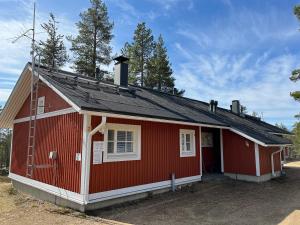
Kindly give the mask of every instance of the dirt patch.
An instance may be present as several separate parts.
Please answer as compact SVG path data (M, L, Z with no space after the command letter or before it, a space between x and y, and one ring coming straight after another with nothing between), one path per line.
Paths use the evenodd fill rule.
M12 225L10 224L18 225L36 225L40 224L47 225L54 224L58 225L63 224L71 224L69 225L77 224L92 224L90 225L99 224L124 224L119 222L106 219L99 218L95 218L87 215L67 208L59 207L47 202L43 201L37 200L27 195L20 193L13 189L9 179L6 177L0 177L0 225Z

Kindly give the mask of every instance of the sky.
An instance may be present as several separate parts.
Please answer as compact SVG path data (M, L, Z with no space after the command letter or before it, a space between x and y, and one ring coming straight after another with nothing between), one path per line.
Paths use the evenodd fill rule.
M175 85L181 89L185 89L185 97L193 98L207 102L212 99L217 100L221 107L229 108L232 100L238 99L245 106L250 114L254 111L262 115L264 120L273 124L282 123L290 128L296 121L294 115L300 112L300 104L290 97L290 92L300 89L300 83L293 83L289 79L292 70L300 67L300 25L293 13L294 6L300 1L288 0L283 1L277 0L142 0L105 0L109 13L110 20L114 22L113 37L112 41L113 53L119 54L122 47L126 41L130 42L137 24L144 21L153 32L155 38L162 34L167 48L176 80ZM25 65L30 59L30 40L25 37L12 44L14 38L32 27L32 16L33 0L0 0L0 105L4 106L15 84ZM75 24L79 19L79 13L87 9L90 5L89 0L37 0L37 40L42 40L46 37L39 25L48 20L50 11L54 14L59 22L59 32L64 35L77 35L77 30ZM65 43L68 49L71 45L65 39ZM70 70L71 63L65 67Z

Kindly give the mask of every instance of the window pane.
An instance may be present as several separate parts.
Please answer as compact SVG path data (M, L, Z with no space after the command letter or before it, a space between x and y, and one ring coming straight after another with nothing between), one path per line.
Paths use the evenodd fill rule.
M186 143L186 151L191 151L191 144L190 143Z
M127 131L127 141L133 141L133 132L131 131Z
M190 142L190 134L186 134L186 142Z
M131 142L127 142L126 145L126 152L133 152L133 143Z
M109 153L113 153L114 149L114 142L108 142L107 152Z
M120 141L125 141L126 133L125 131L117 131L117 139L118 143Z
M114 141L114 130L108 130L108 141Z
M117 152L120 153L124 153L125 151L125 142L118 142L117 145Z

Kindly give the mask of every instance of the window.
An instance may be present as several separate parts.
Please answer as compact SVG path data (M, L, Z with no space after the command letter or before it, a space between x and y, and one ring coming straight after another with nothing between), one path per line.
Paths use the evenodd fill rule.
M213 147L213 134L209 132L202 132L201 136L202 146L203 147Z
M141 130L140 126L135 125L115 124L107 124L106 127L105 136L106 150L104 153L104 161L106 162L115 161L138 160L140 159L141 146L140 145L141 142L140 137Z
M193 130L180 129L180 157L185 157L194 156L196 155L195 148L195 131Z
M41 96L43 97L39 97L38 100L37 110L37 114L43 114L45 110L45 96Z

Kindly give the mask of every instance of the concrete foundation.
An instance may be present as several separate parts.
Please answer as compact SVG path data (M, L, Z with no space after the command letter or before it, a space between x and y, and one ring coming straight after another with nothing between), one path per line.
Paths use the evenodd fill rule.
M167 192L171 190L171 188L165 188L157 190L126 196L108 200L89 203L86 205L82 205L78 203L59 197L55 195L26 184L20 182L15 180L12 180L13 187L19 191L30 195L38 199L44 200L60 206L67 207L82 212L94 210L103 208L108 207L119 204L128 202L147 198L154 195L161 194ZM184 185L176 186L179 187L189 185L192 183Z
M224 175L230 177L232 179L245 181L252 182L264 182L269 180L273 178L274 178L271 173L262 175L260 176L254 176L241 174L225 173L224 174ZM281 173L280 171L277 171L275 172L276 176L274 177L279 177Z
M12 180L13 187L19 191L30 195L38 199L44 200L60 206L66 207L77 210L78 211L84 212L85 211L85 207L84 206L66 199L62 198L44 191L31 186L17 181L16 180Z

